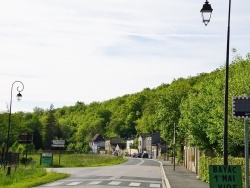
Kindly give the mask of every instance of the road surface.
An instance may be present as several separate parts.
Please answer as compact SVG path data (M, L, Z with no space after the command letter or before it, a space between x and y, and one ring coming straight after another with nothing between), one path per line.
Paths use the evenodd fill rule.
M51 168L47 170L51 171L62 172L71 174L71 176L65 179L38 186L40 188L78 188L82 187L97 188L115 188L133 187L152 188L162 188L162 176L160 170L160 164L156 161L149 159L129 158L129 160L123 164L111 166L103 167L97 167L75 168Z

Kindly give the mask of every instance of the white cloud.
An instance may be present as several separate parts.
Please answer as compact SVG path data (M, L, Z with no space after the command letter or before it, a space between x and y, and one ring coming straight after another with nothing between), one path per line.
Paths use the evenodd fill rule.
M14 0L0 2L0 58L2 65L0 72L0 110L5 110L10 98L10 86L16 80L20 80L25 84L22 103L13 103L13 110L31 111L36 106L48 109L52 102L56 108L65 105L72 105L78 101L88 102L105 100L126 94L138 92L147 87L153 88L163 83L169 83L174 79L181 77L193 76L203 72L209 72L221 66L225 62L228 2L216 1L210 1L214 10L209 24L206 28L201 20L200 10L204 2L197 1L153 0L136 1L128 0L107 0L103 1L93 0L82 1L78 0L27 0L22 1ZM249 29L250 14L248 9L250 1L244 0L232 2L231 29L231 47L238 48L238 52L244 55L250 51L249 40L250 36Z

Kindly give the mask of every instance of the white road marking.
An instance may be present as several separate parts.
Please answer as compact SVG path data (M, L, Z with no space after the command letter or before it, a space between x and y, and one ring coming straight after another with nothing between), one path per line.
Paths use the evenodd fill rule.
M101 183L103 181L94 181L88 184L92 185L96 185Z
M67 184L68 185L77 185L83 183L81 182L74 182Z
M132 182L128 185L130 186L134 186L136 187L140 186L141 183L138 183Z
M118 185L122 182L117 181L113 181L107 184L111 185Z
M150 187L153 187L160 188L160 184L150 184L149 188Z
M143 164L145 161L142 159L140 159L140 163L139 163L135 165L139 165L138 166Z

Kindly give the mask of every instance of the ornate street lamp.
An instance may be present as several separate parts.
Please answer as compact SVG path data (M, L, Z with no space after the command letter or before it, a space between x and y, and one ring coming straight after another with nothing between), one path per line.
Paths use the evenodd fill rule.
M223 156L224 158L224 165L228 165L228 87L229 69L229 55L230 37L230 23L231 5L231 0L229 0L229 5L228 18L228 22L227 39L227 43L226 56L225 75L225 84L224 103L224 144L223 142L224 150ZM204 13L210 13L210 15L209 19L203 17L203 22L204 22L206 26L210 20L211 15L213 8L212 10L210 3L209 5L207 0L206 1L201 10L202 15L204 15Z
M8 124L7 139L6 155L6 166L8 162L8 158L9 142L10 127L11 123L11 115L12 99L12 95L13 85L16 83L22 84L20 85L22 86L20 90L18 85L17 89L18 93L16 97L17 97L18 103L21 100L22 96L20 92L22 92L24 88L24 84L20 81L17 81L13 82L13 83L11 87L11 97L9 111L9 119Z
M200 10L204 24L205 24L206 27L207 25L210 21L212 12L213 10L211 6L207 0L206 1L201 10Z

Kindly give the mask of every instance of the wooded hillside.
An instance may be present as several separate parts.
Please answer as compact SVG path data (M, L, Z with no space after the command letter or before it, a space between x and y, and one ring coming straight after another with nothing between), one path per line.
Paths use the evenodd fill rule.
M223 149L224 94L225 72L224 67L221 67L210 73L202 73L194 77L176 79L170 84L163 84L156 88L152 89L146 88L142 91L134 94L129 94L102 102L93 102L87 105L83 102L78 101L74 106L67 106L55 109L52 104L48 109L34 108L34 112L30 113L19 112L12 114L10 141L13 149L19 148L17 142L19 134L30 132L34 134L34 144L36 149L45 149L50 147L52 139L57 139L62 138L66 140L69 149L74 149L78 151L84 150L89 140L97 133L102 134L105 138L117 136L119 135L124 138L128 138L139 133L143 133L160 132L162 137L169 143L172 143L174 122L177 126L177 142L180 145L188 141L191 145L196 146L205 151L212 150L221 156ZM243 152L244 139L243 120L235 119L232 118L232 98L235 96L242 96L246 93L250 93L250 53L246 58L236 55L230 65L229 84L229 154L236 156ZM8 112L2 112L0 115L0 145L6 145L7 130L8 124Z

